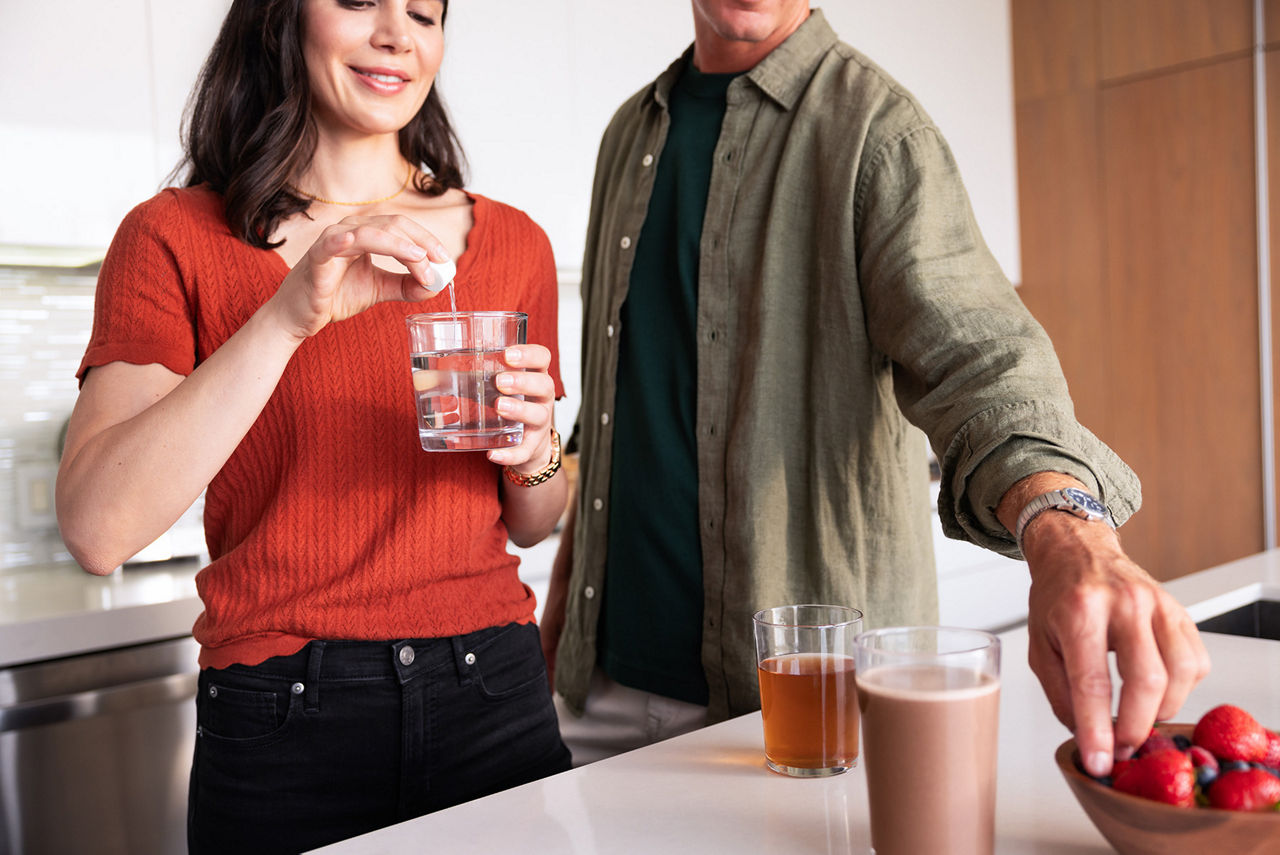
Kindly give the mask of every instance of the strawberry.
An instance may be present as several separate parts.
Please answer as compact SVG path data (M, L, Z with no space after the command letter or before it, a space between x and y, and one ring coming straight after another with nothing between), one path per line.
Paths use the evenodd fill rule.
M1274 769L1280 769L1280 733L1272 731L1268 731L1268 746L1266 754L1262 760L1263 764Z
M1153 727L1147 738L1135 753L1137 757L1141 757L1159 750L1172 749L1176 749L1177 747L1172 738L1160 732Z
M1187 808L1194 806L1195 771L1188 756L1174 747L1154 751L1126 762L1118 763L1113 771L1113 786L1116 790L1149 799Z
M1257 811L1273 809L1280 801L1280 780L1263 769L1252 768L1245 770L1224 771L1208 791L1209 802L1212 807L1230 810L1245 811Z
M1193 743L1204 748L1220 759L1249 762L1260 761L1268 754L1268 731L1247 712L1233 705L1224 704L1214 708L1201 717L1194 730L1192 739Z

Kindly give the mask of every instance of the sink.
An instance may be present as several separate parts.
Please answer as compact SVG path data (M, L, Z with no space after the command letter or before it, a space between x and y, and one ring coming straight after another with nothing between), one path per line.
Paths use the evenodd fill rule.
M1253 602L1201 621L1197 625L1201 631L1272 640L1280 640L1280 601L1263 599Z

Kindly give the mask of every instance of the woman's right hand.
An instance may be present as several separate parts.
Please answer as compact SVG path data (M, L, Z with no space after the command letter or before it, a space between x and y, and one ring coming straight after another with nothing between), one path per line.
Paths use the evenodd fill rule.
M348 217L326 228L282 282L272 301L286 330L300 340L315 334L331 322L349 318L378 303L391 300L420 301L431 295L425 285L433 280L428 261L445 262L449 257L440 241L430 232L410 218L402 215L380 215L365 217ZM402 264L409 272L399 273L384 269L373 263L373 255L387 256Z

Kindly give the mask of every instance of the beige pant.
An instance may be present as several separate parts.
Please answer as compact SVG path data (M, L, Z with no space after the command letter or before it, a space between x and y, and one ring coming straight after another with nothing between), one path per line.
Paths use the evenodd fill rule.
M575 716L558 693L554 697L563 741L571 751L573 766L580 766L696 730L706 725L708 708L617 684L597 667L593 670L583 716Z

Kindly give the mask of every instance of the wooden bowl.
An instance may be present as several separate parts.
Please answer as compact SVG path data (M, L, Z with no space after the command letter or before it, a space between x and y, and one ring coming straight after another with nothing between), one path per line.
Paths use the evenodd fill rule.
M1069 739L1057 748L1055 760L1073 793L1090 819L1115 850L1123 855L1194 855L1280 855L1280 813L1260 813L1229 811L1204 807L1181 808L1117 791L1094 780L1080 769L1074 739ZM1190 737L1195 724L1170 724L1160 724L1158 730L1170 736L1181 734Z

